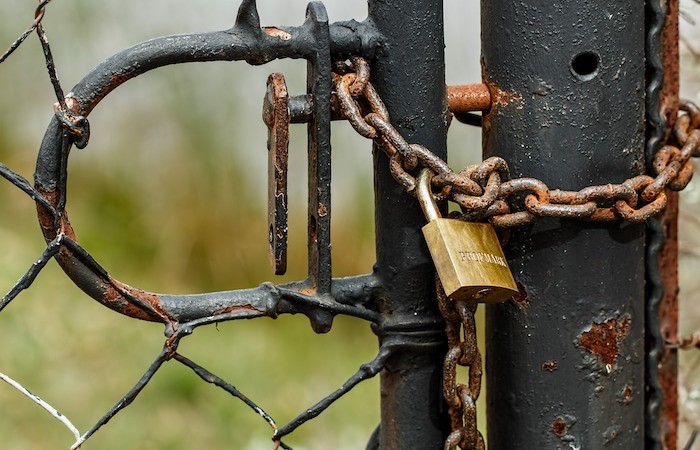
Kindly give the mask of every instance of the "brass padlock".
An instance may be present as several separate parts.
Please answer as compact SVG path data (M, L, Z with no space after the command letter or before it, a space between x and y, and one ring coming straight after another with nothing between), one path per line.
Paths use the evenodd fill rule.
M422 229L431 256L447 296L455 300L474 300L485 303L493 303L504 302L518 293L518 289L508 265L494 229L491 224L470 222L454 219L442 218L435 202L430 185L432 173L429 169L423 169L418 178L417 197L428 222Z

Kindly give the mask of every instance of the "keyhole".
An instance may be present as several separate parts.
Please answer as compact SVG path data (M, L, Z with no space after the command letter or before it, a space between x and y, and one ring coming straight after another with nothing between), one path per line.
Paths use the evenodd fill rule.
M578 54L571 60L571 70L574 76L583 81L587 81L597 77L600 59L595 52L586 51Z

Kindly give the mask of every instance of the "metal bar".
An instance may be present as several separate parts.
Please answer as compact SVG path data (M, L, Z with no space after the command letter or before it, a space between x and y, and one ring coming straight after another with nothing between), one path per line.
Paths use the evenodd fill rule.
M489 448L496 450L548 448L642 449L644 444L644 226L625 223L595 224L564 219L543 219L531 226L513 230L505 251L523 295L502 305L487 305L487 395ZM597 0L586 2L482 0L482 58L485 82L490 86L493 104L483 123L484 155L504 157L510 165L512 177L536 177L553 187L575 191L591 184L616 183L644 171L644 127L645 11L628 3Z
M449 110L453 113L464 113L476 111L484 111L489 109L491 105L491 95L487 85L483 84L471 84L467 85L460 85L448 86L447 90Z
M668 203L662 216L650 222L648 230L647 263L647 313L646 332L647 348L646 401L647 405L646 432L646 450L676 449L678 445L678 349L665 345L666 341L674 341L678 334L678 193L667 190ZM648 72L647 89L647 165L651 163L650 156L656 153L664 142L668 142L678 114L679 102L679 62L678 39L679 0L648 0L647 5L648 25L647 50Z
M375 213L377 256L376 272L386 292L380 309L386 314L386 323L377 331L382 346L392 346L394 352L381 375L381 422L378 442L374 438L372 444L383 450L416 449L426 450L442 448L449 424L441 392L442 362L447 348L443 322L437 308L434 289L434 269L420 230L426 219L414 199L391 176L388 159L382 150L374 149L375 177ZM413 0L397 1L369 0L369 19L383 38L384 43L376 60L372 62L372 82L386 104L393 124L407 141L424 145L446 160L447 105L444 73L443 0Z
M313 285L319 293L329 293L331 289L331 242L330 238L331 198L331 171L330 118L331 66L330 39L328 21L325 9L320 2L311 2L307 10L307 22L315 39L314 54L307 64L307 92L314 100L312 104L312 112L308 125L308 230L309 276Z
M268 236L270 261L275 275L285 274L287 267L288 221L288 155L290 115L289 110L289 98L283 74L273 73L268 77L267 90L264 102L263 119L268 128L268 138L267 143L268 157Z

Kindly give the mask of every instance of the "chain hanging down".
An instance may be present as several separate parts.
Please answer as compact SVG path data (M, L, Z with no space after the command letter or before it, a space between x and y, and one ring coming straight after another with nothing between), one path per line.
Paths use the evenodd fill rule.
M459 448L466 450L485 450L485 444L482 434L477 428L477 417L476 402L480 394L482 378L482 360L478 345L475 316L478 303L474 301L454 301L447 297L439 278L436 275L436 292L439 310L446 322L446 332L448 343L448 350L444 360L443 371L443 395L449 407L449 413L452 430L445 443L444 450L455 450ZM464 366L469 368L468 385L457 383L457 366Z

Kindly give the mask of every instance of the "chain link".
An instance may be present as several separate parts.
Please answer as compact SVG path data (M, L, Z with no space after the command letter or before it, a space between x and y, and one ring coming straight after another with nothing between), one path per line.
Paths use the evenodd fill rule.
M471 165L456 173L451 170L447 163L422 145L408 143L391 123L387 109L371 83L368 62L359 57L353 57L348 61L336 63L333 78L337 100L342 114L361 135L372 140L390 158L389 167L392 175L411 195L415 195L416 179L411 173L420 162L436 174L431 181L436 201L452 200L461 206L464 219L474 221L489 220L495 227L508 228L530 224L542 216L593 221L609 221L623 219L632 222L643 222L660 213L666 206L665 188L677 191L684 189L692 178L693 168L690 158L700 156L700 110L692 103L681 104L682 113L674 127L674 134L681 147L666 145L656 154L651 166L655 176L639 175L616 184L590 186L577 191L552 190L542 181L532 178L509 179L509 170L506 161L498 157L491 157L476 165Z
M445 442L444 450L453 450L460 448L464 450L485 450L485 444L484 439L477 427L477 415L476 402L480 394L482 378L482 361L477 342L475 315L478 303L471 301L453 301L447 297L438 276L436 274L436 291L439 310L446 321L446 332L448 343L448 350L444 360L443 369L443 394L449 408L448 412L451 424L451 432ZM468 368L468 384L457 383L457 366L463 366Z

